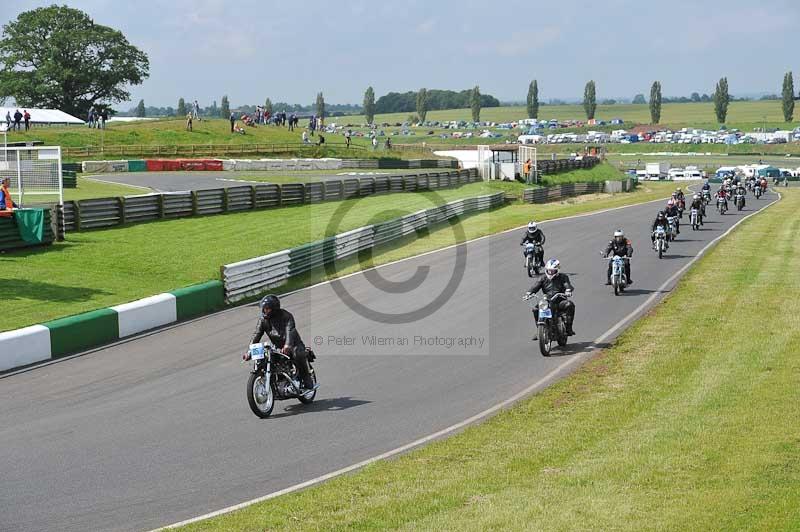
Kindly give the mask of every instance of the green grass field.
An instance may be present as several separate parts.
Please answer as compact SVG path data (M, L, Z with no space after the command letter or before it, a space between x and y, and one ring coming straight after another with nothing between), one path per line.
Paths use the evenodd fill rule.
M69 233L66 241L44 249L25 250L0 254L0 280L6 287L6 303L14 310L0 315L0 332L69 315L130 301L180 287L218 278L220 265L261 255L320 239L326 234L327 222L339 206L338 201L296 207L148 223L112 229ZM500 191L518 194L525 187L518 182L477 183L430 193L397 194L371 197L358 200L358 209L352 209L334 232L340 232L432 206L434 201L446 201ZM477 227L486 234L525 223L535 212L538 219L651 200L667 195L673 184L646 184L630 194L584 196L562 203L535 206L516 204L495 211L490 218L475 216ZM394 244L376 257L376 262L392 260L399 253L414 254L422 249L416 246L430 246L426 250L438 248L439 239L434 238L394 250ZM262 230L266 222L272 228L267 234ZM296 282L314 281L310 276Z
M776 127L782 129L794 129L800 121L787 124L783 119L781 101L753 101L749 102L732 102L729 107L727 120L728 126L742 129L748 131L755 127L763 127L765 119L768 127ZM662 106L661 123L673 127L701 127L714 129L718 127L714 113L713 103L667 103ZM598 105L595 117L607 121L617 117L625 121L624 127L634 124L650 124L649 106L645 104L616 104L614 105ZM539 119L576 120L585 120L585 113L582 105L542 105L539 110ZM520 120L527 117L525 108L521 106L482 108L481 120L501 123ZM471 121L471 109L458 109L456 110L429 111L426 118L433 121L458 120ZM376 114L376 123L388 122L392 123L406 121L410 113ZM364 122L363 116L356 117L336 117L328 120L333 122L360 124Z
M375 463L361 471L306 490L186 527L190 531L234 531L295 530L299 523L310 530L632 530L800 530L800 388L797 384L800 373L800 300L793 296L800 287L796 272L800 267L799 219L800 191L789 189L783 201L745 223L690 270L673 294L625 333L609 348L564 380L482 424L394 460ZM772 252L763 253L764 234L771 234ZM758 333L748 325L755 308L758 313Z

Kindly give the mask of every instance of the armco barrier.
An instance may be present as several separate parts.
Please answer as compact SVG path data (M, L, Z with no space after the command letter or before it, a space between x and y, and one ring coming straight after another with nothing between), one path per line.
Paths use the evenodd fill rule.
M607 192L611 193L632 191L635 186L635 181L630 179L620 181L612 181L585 183L570 183L536 189L524 189L522 198L524 202L531 203L545 203L558 200L567 197L579 195Z
M222 266L221 273L226 302L231 303L258 295L269 289L286 283L289 278L353 255L361 251L405 236L435 224L463 214L489 209L504 204L504 192L495 194L463 199L430 209L420 211L389 221L356 229L306 245Z
M253 209L260 209L346 199L382 193L408 192L446 188L479 181L479 177L475 169L403 175L353 178L312 183L263 184L193 191L108 198L101 198L64 202L64 223L67 231L73 231L100 228L163 219L215 214ZM150 160L146 164L161 165L164 161ZM180 160L169 163L180 165Z
M15 330L0 333L0 372L97 347L141 332L182 320L210 313L224 307L224 291L221 281L211 281L112 307L93 311Z

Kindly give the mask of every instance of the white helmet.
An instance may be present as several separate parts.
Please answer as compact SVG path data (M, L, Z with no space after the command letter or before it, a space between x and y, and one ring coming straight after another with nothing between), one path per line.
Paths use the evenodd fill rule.
M693 195L693 199L700 199L700 195L696 193Z
M616 229L613 234L614 238L620 237L624 237L624 234L622 230L620 229Z
M548 279L552 279L559 273L560 265L560 261L554 258L550 258L547 262L545 266L545 274Z
M537 224L535 221L531 221L528 225L527 229L529 233L531 233L535 232L537 228Z

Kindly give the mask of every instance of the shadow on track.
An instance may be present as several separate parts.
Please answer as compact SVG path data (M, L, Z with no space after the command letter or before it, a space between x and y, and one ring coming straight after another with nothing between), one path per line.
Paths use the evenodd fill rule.
M338 398L324 399L316 400L308 405L297 403L287 405L284 412L271 415L272 419L305 413L320 412L331 412L344 410L370 403L372 401L354 399L350 397L342 397Z
M604 342L602 343L598 343L591 341L570 343L563 347L554 347L549 358L572 355L591 349L604 349L611 346L613 344Z

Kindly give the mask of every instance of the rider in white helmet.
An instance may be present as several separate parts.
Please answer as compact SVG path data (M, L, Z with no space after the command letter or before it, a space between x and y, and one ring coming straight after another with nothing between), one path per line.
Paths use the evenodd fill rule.
M543 263L544 246L546 239L544 234L535 221L531 221L528 225L520 245L523 246L528 243L539 244L539 248L535 259L539 264Z
M545 265L545 274L538 277L525 295L530 296L536 293L540 290L551 300L552 307L558 312L563 312L566 318L567 334L570 336L574 335L573 324L575 312L575 305L569 298L572 294L574 289L567 274L560 273L560 263L558 259L550 258ZM563 293L567 296L552 302L552 297L559 293ZM534 314L536 315L538 311L535 307Z
M624 235L622 229L617 229L614 233L614 237L609 243L604 254L605 257L614 256L622 257L626 259L631 257L633 253L632 243ZM625 260L625 273L628 285L633 284L630 268L630 261ZM609 260L607 274L607 285L611 285L611 276L612 264Z

